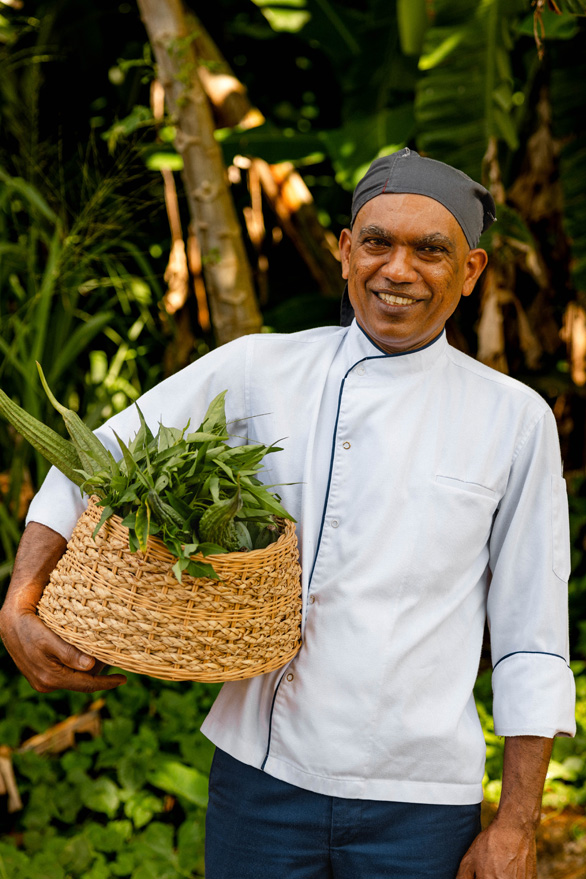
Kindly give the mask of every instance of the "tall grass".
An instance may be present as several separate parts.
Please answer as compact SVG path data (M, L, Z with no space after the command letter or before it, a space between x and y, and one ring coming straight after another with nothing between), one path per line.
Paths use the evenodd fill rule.
M92 427L113 411L129 404L142 390L140 377L146 374L150 385L161 373L156 363L139 369L136 362L152 349L160 335L152 311L153 303L161 299L162 291L144 255L132 241L121 236L122 229L132 230L126 206L116 192L117 176L99 179L93 192L69 225L65 204L56 210L44 193L23 178L11 175L0 165L0 387L35 417L60 428L38 384L35 361L41 362L57 395L74 408L81 408ZM6 424L0 426L0 473L10 474L0 487L0 536L5 559L0 564L0 576L8 574L21 528L18 517L19 499L29 476L36 488L48 470L45 460L13 435Z

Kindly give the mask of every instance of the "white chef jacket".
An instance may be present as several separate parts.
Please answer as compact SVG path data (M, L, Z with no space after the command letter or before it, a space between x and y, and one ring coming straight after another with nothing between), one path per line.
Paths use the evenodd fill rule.
M294 334L247 336L213 351L142 396L140 406L151 427L198 425L212 397L228 387L227 413L234 435L267 444L280 439L283 450L268 457L265 483L276 484L285 506L298 521L303 581L303 647L285 668L249 680L225 683L201 731L237 759L299 787L335 796L441 804L467 804L481 801L485 746L473 698L486 614L491 628L495 731L503 736L574 734L574 680L568 665L567 580L570 568L567 502L555 422L548 405L530 388L473 360L447 344L445 334L418 351L388 356L354 322L350 328L321 328ZM28 519L42 523L68 537L85 504L75 487L53 468L31 506ZM115 453L117 448L110 427L129 439L139 427L133 406L109 421L97 432Z

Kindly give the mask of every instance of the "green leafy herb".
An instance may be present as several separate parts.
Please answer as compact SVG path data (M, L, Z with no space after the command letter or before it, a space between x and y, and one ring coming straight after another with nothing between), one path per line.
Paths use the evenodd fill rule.
M275 445L251 444L231 446L226 422L224 390L212 401L199 428L188 434L189 424L181 430L160 424L156 436L152 433L138 405L139 430L128 444L115 433L122 456L117 460L75 413L58 402L51 392L40 367L37 363L43 386L52 403L61 414L71 438L69 444L11 401L0 412L32 442L39 435L37 447L86 493L96 495L104 511L94 531L94 537L113 514L119 515L128 529L130 550L145 552L150 534L158 536L177 559L172 569L180 583L183 572L196 576L217 577L212 565L194 557L233 551L265 548L279 537L278 519L293 519L282 506L279 497L257 478L265 456L280 449Z

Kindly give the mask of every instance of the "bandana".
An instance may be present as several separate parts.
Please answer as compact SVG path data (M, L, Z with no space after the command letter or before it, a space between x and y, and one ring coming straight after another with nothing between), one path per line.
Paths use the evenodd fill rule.
M357 185L353 195L351 220L352 226L360 209L370 200L382 194L406 193L427 196L441 203L457 220L471 249L476 247L482 233L488 229L496 219L496 209L494 201L489 192L462 172L442 162L422 157L416 152L406 148L398 152L376 159ZM349 326L354 316L346 285L342 301L341 314L341 326Z

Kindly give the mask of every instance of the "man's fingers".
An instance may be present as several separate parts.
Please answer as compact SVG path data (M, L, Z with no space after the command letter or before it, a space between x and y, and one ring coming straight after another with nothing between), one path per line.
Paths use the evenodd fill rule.
M21 633L23 637L22 643L27 645L25 662L21 664L21 669L33 687L40 692L50 692L57 689L68 689L87 693L114 688L126 682L126 677L120 674L112 675L100 675L99 672L105 667L103 663L72 645L66 642L50 629L36 615L29 615L23 622Z
M32 686L40 692L49 692L59 689L66 689L81 692L92 693L103 690L109 690L126 683L126 677L121 674L102 675L75 671L60 664L54 658L37 676L29 679Z
M95 667L96 661L95 657L89 655L76 647L72 644L69 644L53 632L51 632L52 638L48 639L47 644L47 653L51 653L57 660L68 668L72 668L78 671L90 671Z
M457 879L476 879L476 873L474 865L474 860L468 852L462 859L456 878Z

